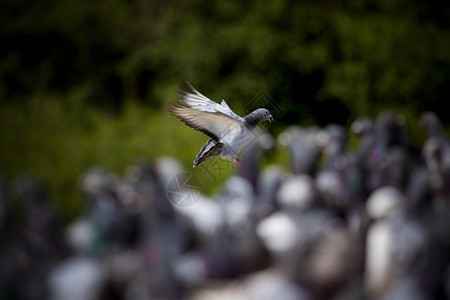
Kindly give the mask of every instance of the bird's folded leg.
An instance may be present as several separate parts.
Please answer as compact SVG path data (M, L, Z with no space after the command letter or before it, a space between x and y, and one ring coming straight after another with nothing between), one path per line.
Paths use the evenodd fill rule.
M233 165L232 168L239 167L240 167L240 163L239 159L234 159L236 160L231 160L233 161Z

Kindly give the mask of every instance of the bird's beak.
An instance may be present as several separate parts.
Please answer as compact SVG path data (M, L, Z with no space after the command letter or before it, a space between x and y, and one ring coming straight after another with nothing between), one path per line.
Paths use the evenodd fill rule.
M269 122L272 122L273 120L273 118L271 114L269 114L268 119Z

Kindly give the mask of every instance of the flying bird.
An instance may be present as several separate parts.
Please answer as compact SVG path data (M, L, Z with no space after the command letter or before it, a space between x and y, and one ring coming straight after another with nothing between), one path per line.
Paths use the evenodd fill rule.
M220 104L211 100L199 92L187 81L188 85L194 93L186 92L180 89L179 100L182 105L173 104L168 107L169 112L178 118L188 126L205 134L211 138L209 139L197 155L194 161L194 167L212 157L218 156L233 162L235 167L239 163L239 159L237 158L243 149L256 138L256 134L253 129L262 121L267 121L272 122L273 118L269 111L264 108L259 108L242 118L233 112L224 100Z

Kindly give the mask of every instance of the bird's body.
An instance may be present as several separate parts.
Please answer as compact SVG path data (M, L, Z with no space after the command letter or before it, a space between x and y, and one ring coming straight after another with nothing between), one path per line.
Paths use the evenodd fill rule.
M174 115L182 121L188 126L202 132L211 138L201 149L194 161L194 167L212 157L218 156L224 159L227 159L237 163L237 158L243 149L251 143L256 137L253 130L259 122L266 120L272 121L272 117L267 109L259 108L243 118L239 116L232 111L224 100L219 104L209 99L200 93L188 83L189 87L193 90L194 94L182 91L180 95L180 103L184 105L173 105L169 107L169 112Z

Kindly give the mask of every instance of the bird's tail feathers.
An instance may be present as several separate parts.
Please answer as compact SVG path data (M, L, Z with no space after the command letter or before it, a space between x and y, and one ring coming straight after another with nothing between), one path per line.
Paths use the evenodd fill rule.
M224 145L223 143L219 142L216 143L213 139L210 139L201 149L199 153L197 155L193 163L194 163L193 167L195 167L201 163L205 161L211 157L216 156L219 154L221 149Z

